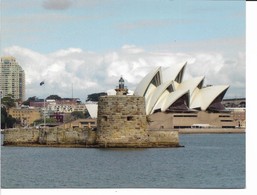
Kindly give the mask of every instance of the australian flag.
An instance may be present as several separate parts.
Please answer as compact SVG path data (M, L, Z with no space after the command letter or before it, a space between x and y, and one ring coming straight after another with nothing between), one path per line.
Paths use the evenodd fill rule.
M44 85L44 81L42 81L41 83L40 81L40 86Z

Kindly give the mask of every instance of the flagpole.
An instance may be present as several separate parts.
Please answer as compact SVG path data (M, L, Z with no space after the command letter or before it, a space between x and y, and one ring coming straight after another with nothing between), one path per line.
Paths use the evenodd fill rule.
M1 123L2 125L1 120L1 111L2 107L1 103L2 95L2 90L0 90L0 133L1 131Z
M73 98L73 82L72 84L72 100Z
M46 109L45 104L46 96L44 99L44 128L45 130L46 120L46 115L45 117ZM45 87L43 88L45 89ZM44 91L45 91L46 90L44 90Z
M44 121L44 128L45 130L46 122L46 115L45 117L46 113L45 115L46 111L46 105L45 107L46 96L44 99L44 109L43 113ZM46 84L44 82L43 80L41 83L40 81L40 86L41 86ZM43 86L44 88L44 93L45 91L45 87Z

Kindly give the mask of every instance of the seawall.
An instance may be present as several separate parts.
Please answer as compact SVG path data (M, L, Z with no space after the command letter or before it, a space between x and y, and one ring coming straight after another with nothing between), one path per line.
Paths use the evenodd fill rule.
M60 147L104 147L100 146L96 143L96 132L90 129L82 128L67 129L55 128L40 129L30 128L28 129L8 129L1 132L4 136L3 143L4 146L27 146ZM146 142L141 142L129 144L129 142L125 145L113 145L112 147L163 147L179 147L179 134L216 134L239 133L245 133L245 129L241 128L240 129L208 128L192 128L190 129L181 129L177 130L173 129L154 130L150 130L146 131L147 137L148 137Z
M6 146L25 146L58 147L81 147L90 148L107 147L140 148L146 148L169 147L179 147L179 132L176 130L147 130L144 141L138 141L136 144L134 141L130 142L130 138L118 137L116 141L115 139L115 135L112 135L112 139L117 142L109 143L105 146L96 142L97 135L96 131L86 128L82 128L66 129L56 128L52 128L40 129L32 128L10 129L4 130L3 145ZM134 137L131 139L135 139L138 137Z
M86 128L63 129L55 127L56 128L37 129L33 128L13 129L8 129L4 131L4 136L3 145L6 146L46 146L69 147L91 147L95 145L95 132L90 129Z

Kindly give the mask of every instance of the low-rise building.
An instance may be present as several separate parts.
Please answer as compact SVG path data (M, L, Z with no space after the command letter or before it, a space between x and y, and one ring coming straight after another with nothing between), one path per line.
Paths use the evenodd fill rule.
M30 102L30 106L38 107L39 108L44 109L44 107L46 108L46 112L50 114L51 113L71 113L75 111L78 111L85 112L86 108L85 104L81 104L78 100L77 98L64 98L60 100L46 100L44 103L44 99L41 99L36 101L32 101Z
M41 114L39 109L38 108L26 107L22 107L18 108L10 108L8 112L8 114L12 116L14 118L20 121L20 122L22 126L29 126L34 124L32 123L36 120L41 118Z

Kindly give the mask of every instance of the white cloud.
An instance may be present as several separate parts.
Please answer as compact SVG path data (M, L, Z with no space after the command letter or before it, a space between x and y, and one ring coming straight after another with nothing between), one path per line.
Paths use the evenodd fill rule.
M235 57L230 57L218 52L197 52L183 53L161 52L150 52L133 45L125 45L119 50L102 54L85 51L79 48L72 48L64 49L48 54L42 54L22 47L16 46L5 48L3 54L14 56L25 71L26 77L26 94L27 98L32 96L45 97L52 94L56 94L62 97L71 97L73 84L73 90L74 97L79 97L82 101L86 99L87 95L91 93L100 92L115 88L121 75L124 77L126 84L130 90L134 90L138 82L155 66L162 66L167 67L181 62L188 61L185 73L185 79L200 76L205 76L205 84L211 84L215 85L222 84L228 84L231 86L227 95L233 97L244 97L245 85L245 53L240 53ZM44 80L46 84L42 88L38 84Z

